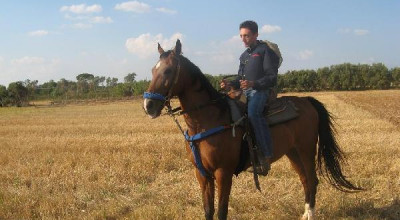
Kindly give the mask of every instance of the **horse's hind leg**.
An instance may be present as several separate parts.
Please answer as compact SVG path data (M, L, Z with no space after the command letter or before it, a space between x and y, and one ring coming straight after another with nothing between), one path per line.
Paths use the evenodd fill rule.
M202 193L203 206L205 213L205 218L208 220L212 220L215 211L214 206L214 200L215 188L214 179L208 178L203 177L199 172L200 171L196 170L196 176L200 185Z
M314 157L308 159L304 159L306 158L300 156L296 149L292 149L289 153L286 154L290 161L292 166L298 174L302 183L304 189L305 199L305 211L301 219L308 220L314 219L315 211L315 199L316 191L318 180L316 176L315 165L315 161Z

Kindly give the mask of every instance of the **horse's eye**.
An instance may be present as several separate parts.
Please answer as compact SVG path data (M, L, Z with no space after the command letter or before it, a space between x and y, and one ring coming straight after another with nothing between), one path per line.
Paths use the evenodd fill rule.
M166 75L170 75L172 73L171 69L167 69L164 73Z

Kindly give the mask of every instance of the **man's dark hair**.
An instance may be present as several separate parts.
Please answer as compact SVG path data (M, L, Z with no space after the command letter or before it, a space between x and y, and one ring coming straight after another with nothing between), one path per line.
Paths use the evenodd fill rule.
M238 29L245 28L249 29L252 33L257 34L258 32L258 26L256 22L250 20L246 20L248 21L245 21L240 24L240 28Z

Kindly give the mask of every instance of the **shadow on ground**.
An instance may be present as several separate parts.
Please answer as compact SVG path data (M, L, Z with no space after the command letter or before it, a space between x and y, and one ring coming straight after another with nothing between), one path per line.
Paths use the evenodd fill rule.
M352 207L346 207L342 206L337 212L338 213L334 216L339 216L344 218L348 218L351 217L355 219L378 219L395 220L399 220L400 218L400 203L399 199L395 199L390 205L382 207L374 207L374 203L369 201L360 203L356 206Z

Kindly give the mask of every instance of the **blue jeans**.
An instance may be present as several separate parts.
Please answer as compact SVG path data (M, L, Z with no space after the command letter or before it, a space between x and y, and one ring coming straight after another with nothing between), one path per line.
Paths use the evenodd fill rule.
M269 127L264 117L263 112L264 108L269 96L268 90L256 90L249 88L251 89L244 90L244 94L245 94L247 98L248 112L248 117L253 128L254 133L256 138L257 144L264 156L265 157L271 157L273 156L271 135L269 129Z

